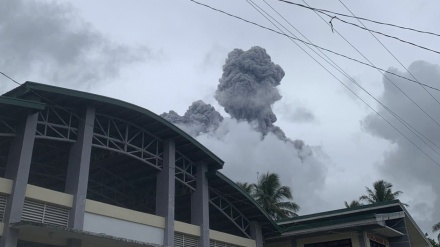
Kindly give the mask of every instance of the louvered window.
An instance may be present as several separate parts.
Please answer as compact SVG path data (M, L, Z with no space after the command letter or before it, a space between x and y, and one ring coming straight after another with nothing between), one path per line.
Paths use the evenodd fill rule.
M41 223L57 225L62 226L66 226L67 228L69 216L69 209L58 206L45 203L28 200L25 200L22 216L22 220Z
M3 223L4 219L5 210L6 208L7 196L3 195L0 195L0 219Z
M210 247L239 247L239 246L226 243L218 241L212 240L210 240Z
M198 245L199 237L188 235L176 232L175 231L174 238L175 247L198 247Z

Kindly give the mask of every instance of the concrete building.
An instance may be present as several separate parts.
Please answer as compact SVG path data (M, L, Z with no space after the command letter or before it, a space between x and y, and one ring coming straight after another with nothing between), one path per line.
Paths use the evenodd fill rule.
M146 109L122 101L88 93L30 82L26 83L0 96L0 247L31 246L39 247L50 246L124 246L128 247L143 246L257 247L268 246L317 247L309 243L324 240L339 240L331 232L335 231L350 235L353 231L357 237L342 237L350 240L334 246L377 247L365 240L372 234L387 241L385 246L424 246L424 237L417 232L418 228L404 209L397 202L387 205L392 211L374 206L361 211L374 218L365 219L365 225L357 225L358 211L332 211L313 216L303 216L276 223L266 214L256 202L219 171L223 166L223 161L183 131ZM345 220L341 225L324 223L337 219ZM394 238L402 240L402 245L394 245Z
M397 200L388 202L373 204L301 216L277 222L281 229L281 235L266 239L265 247L357 247L426 247L431 246L415 222L409 214L404 206Z

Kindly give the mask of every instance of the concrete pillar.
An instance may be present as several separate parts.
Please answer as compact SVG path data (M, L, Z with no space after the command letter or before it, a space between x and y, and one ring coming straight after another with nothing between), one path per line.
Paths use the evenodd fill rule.
M359 244L360 246L358 247L365 247L369 246L369 245L366 240L366 235L364 231L357 231L358 235Z
M175 141L171 139L164 142L163 166L157 177L156 192L156 214L165 218L164 242L163 245L166 246L174 246L174 226L175 204Z
M21 220L25 197L26 189L28 181L33 149L34 145L38 117L38 113L28 115L18 127L17 131L17 135L12 142L9 152L5 174L5 178L13 180L12 189L7 201L4 218L4 225L3 234L0 241L0 247L13 247L17 246L19 230L9 228L10 224L22 221Z
M253 220L250 224L250 228L251 238L255 240L256 242L256 247L263 247L263 240L262 229L258 222L254 221Z
M73 203L72 208L70 211L68 227L75 229L82 230L83 228L87 191L89 172L91 152L93 133L95 114L95 109L91 107L87 107L81 115L81 119L79 123L77 140L70 149L67 174L66 179L65 192L73 195Z
M208 180L206 174L208 168L206 163L200 163L197 165L196 182L196 191L193 192L191 196L191 223L195 225L199 225L201 234L199 242L199 247L209 247L209 228L210 230L209 221L209 193Z

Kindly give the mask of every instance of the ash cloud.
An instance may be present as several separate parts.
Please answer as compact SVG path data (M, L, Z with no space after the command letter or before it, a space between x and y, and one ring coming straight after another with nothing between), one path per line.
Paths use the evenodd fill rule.
M8 1L0 1L0 66L2 71L19 80L39 80L43 82L76 86L81 85L89 86L102 80L117 77L124 66L150 59L158 58L159 54L144 46L132 47L115 43L93 29L91 25L77 16L74 8L67 4L32 0L26 1L20 0Z
M324 203L320 198L319 194L325 184L327 169L319 157L322 152L320 148L307 145L303 140L290 140L279 127L274 125L277 119L272 109L272 105L282 97L276 88L285 74L280 66L273 63L270 57L262 47L253 47L247 51L236 49L230 52L223 68L223 74L219 81L218 87L214 97L230 116L224 118L212 106L201 101L194 102L182 117L172 110L160 116L175 124L194 137L224 160L226 164L223 171L235 181L256 182L256 174L268 171L279 173L283 184L289 185L293 190L295 201L301 205L303 212L308 213L319 210L319 205Z
M256 46L246 51L237 48L230 52L223 67L223 74L219 81L219 85L215 94L215 98L219 103L232 118L239 120L245 120L248 122L255 122L257 130L264 135L270 132L274 133L281 138L286 138L284 132L273 124L278 120L272 109L272 105L277 101L281 99L281 95L276 88L280 83L285 74L282 68L271 61L271 57L267 54L265 49Z
M193 136L197 136L203 133L211 132L217 129L223 120L223 118L220 113L216 111L214 107L209 104L207 104L201 100L199 100L192 103L192 104L188 109L183 116L178 115L177 113L172 110L167 113L160 114L162 117L172 123L179 126L188 133Z
M366 131L376 136L395 144L395 148L385 153L383 162L378 165L379 171L403 192L402 200L411 206L408 209L424 231L431 234L431 226L440 220L440 181L439 177L440 167L435 164L392 128L375 114L371 114L364 119L362 124ZM402 125L394 119L391 123L400 130L428 154L440 163L440 151L435 145L440 146L440 127L405 97L391 84L385 79L383 81L384 91L380 99L387 106L435 144L425 141L432 147L430 148ZM439 105L418 85L397 77L390 77L394 82L438 122L440 121ZM418 61L410 64L409 71L421 82L439 88L440 76L440 67L423 61ZM401 72L395 69L389 69L393 72L408 78L412 78L410 74ZM388 119L393 119L383 108L378 111ZM435 98L440 99L440 92L431 91Z

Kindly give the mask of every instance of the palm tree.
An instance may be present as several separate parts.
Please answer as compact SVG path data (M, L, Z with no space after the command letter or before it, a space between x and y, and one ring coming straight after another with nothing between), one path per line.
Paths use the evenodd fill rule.
M348 204L346 200L344 203L346 207L347 208L351 208L356 207L364 205L363 204L357 200L352 200L350 204Z
M252 184L247 182L236 182L236 183L241 189L247 193L252 196L254 191L255 185L256 184Z
M440 231L440 222L439 222L432 227L433 232L435 232ZM437 238L440 243L440 232L437 237Z
M285 218L297 216L296 212L299 210L299 206L295 203L291 201L284 201L285 199L289 200L293 199L293 197L290 188L287 186L281 186L278 174L268 172L259 178L257 184L254 184L254 191L252 196L273 219L277 220Z
M361 196L359 200L361 201L365 201L371 204L395 200L399 195L403 193L404 192L400 191L392 192L392 184L384 180L379 180L373 183L373 189L366 187L366 190L368 194L366 195Z

